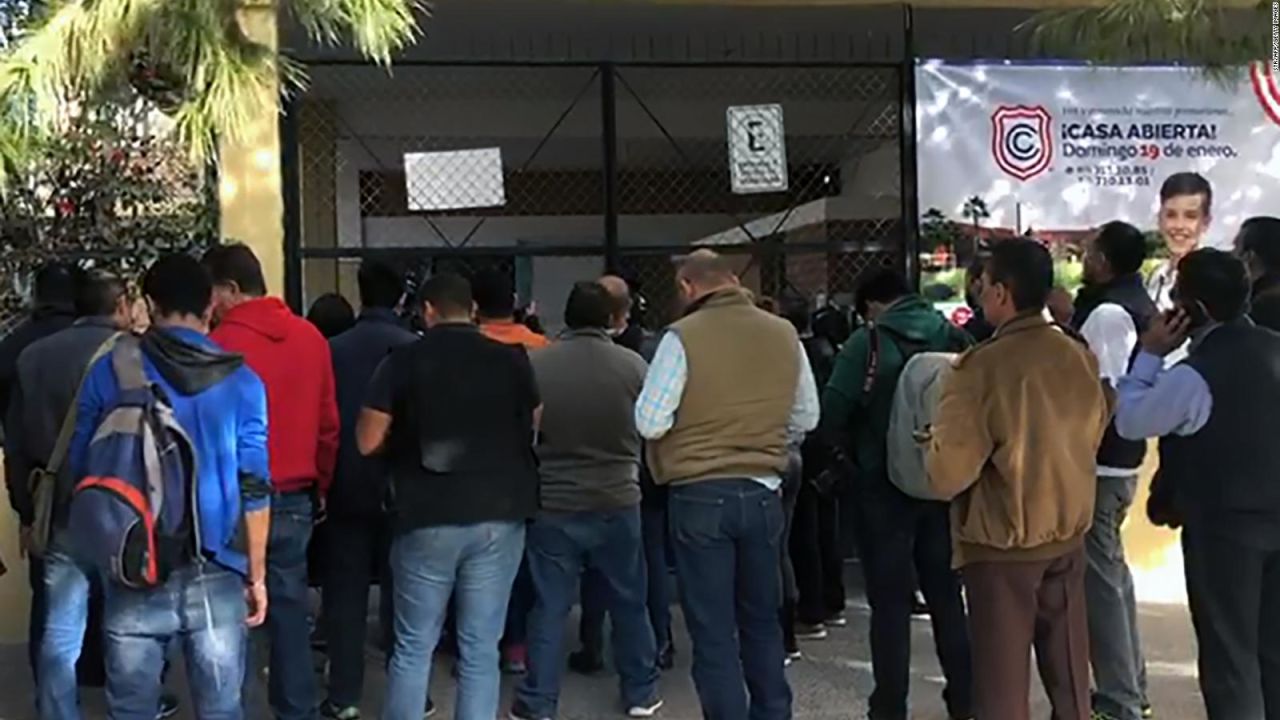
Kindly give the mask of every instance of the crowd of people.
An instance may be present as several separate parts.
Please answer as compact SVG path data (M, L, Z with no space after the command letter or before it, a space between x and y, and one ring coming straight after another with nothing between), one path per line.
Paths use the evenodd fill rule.
M1032 650L1056 720L1136 720L1152 716L1132 581L1120 536L1152 438L1161 457L1147 512L1155 523L1180 528L1207 715L1212 720L1280 718L1280 626L1268 610L1280 601L1280 446L1267 433L1280 393L1280 219L1255 217L1240 228L1234 253L1198 247L1211 219L1212 189L1199 175L1179 174L1164 184L1159 224L1170 257L1144 279L1150 252L1143 232L1119 220L1100 226L1084 247L1084 286L1066 309L1056 299L1053 257L1030 238L995 242L974 267L967 290L975 317L956 328L893 270L871 271L856 289L857 331L797 298L755 298L718 254L702 249L676 261L681 317L655 334L636 322L630 285L614 275L575 283L562 310L565 330L552 340L519 320L509 276L435 273L407 295L401 274L374 260L359 269L360 314L331 297L305 320L269 294L258 258L242 244L158 259L141 278L145 329L122 278L52 264L36 275L34 315L0 344L6 480L32 574L30 658L41 720L79 718L78 685L105 684L110 718L146 720L175 713L177 700L163 692L171 648L181 646L196 718L244 718L247 685L265 677L271 714L282 720L361 717L370 588L380 584L379 644L387 654L383 720L413 720L435 712L428 690L437 653L454 653L459 720L548 720L556 716L563 669L602 671L608 618L621 715L646 719L662 711L661 673L675 666L669 575L674 571L702 714L710 720L781 720L793 716L786 666L846 620L841 512L853 522L869 605L873 720L908 718L912 617L919 592L930 616L951 719L1028 720ZM903 436L895 418L920 357L948 358L930 416ZM898 457L920 456L919 488L902 486ZM580 649L562 647L573 605L581 605ZM521 674L511 706L500 709L500 672ZM311 655L319 637L328 659L323 691ZM250 637L270 647L265 669L254 663ZM320 612L313 622L309 584L322 587Z

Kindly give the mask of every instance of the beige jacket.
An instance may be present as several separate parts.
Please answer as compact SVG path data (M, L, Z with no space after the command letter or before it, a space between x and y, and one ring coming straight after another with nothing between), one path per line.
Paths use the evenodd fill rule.
M944 389L934 418L926 464L931 486L941 497L952 498L952 532L955 545L954 564L958 567L975 562L1050 559L1077 547L1091 525L1096 491L1096 454L1110 417L1113 402L1099 380L1097 360L1084 344L1036 314L1019 317L1003 325L992 338L962 356Z

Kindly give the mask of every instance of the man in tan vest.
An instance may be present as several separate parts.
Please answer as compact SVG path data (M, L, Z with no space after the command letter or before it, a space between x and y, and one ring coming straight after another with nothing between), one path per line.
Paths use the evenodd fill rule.
M782 602L779 569L784 519L779 489L788 463L787 435L800 435L817 427L820 406L813 376L795 331L788 322L757 309L723 257L704 249L681 260L677 275L681 296L687 304L683 317L669 328L658 348L636 407L636 422L641 435L649 441L649 459L656 483L670 487L669 521L684 612L693 643L693 675L706 720L788 720L791 716L791 692L784 673L783 637L778 619Z

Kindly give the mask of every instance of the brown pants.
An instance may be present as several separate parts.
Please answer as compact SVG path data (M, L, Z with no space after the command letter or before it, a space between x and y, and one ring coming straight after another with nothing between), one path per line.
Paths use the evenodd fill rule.
M1052 560L1036 562L991 562L970 564L962 570L968 599L973 658L976 720L1029 720L1030 656L1033 645L1041 679L1053 707L1052 720L1086 720L1090 717L1088 632L1084 585L1085 559L1082 547Z

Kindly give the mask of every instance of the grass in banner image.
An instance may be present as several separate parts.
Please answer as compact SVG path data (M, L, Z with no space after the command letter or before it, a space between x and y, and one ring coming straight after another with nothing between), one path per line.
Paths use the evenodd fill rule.
M1040 231L1029 229L1021 233L1009 228L983 226L985 204L977 195L966 201L965 211L969 216L967 221L952 220L936 208L926 210L921 220L920 286L923 294L942 312L957 325L962 325L970 318L977 300L977 283L986 251L992 244L1020 236L1033 238L1046 245L1055 259L1056 285L1073 298L1082 284L1083 269L1082 260L1085 243L1096 232L1092 228ZM1160 221L1159 226L1166 226L1165 233L1158 227L1143 229L1148 241L1148 259L1144 266L1144 276L1149 277L1170 258L1167 226L1174 221Z

